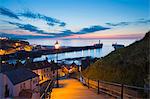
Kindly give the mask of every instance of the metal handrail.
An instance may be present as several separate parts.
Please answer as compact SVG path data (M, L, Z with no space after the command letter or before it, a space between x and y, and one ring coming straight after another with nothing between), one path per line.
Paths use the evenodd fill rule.
M46 95L47 92L48 92L49 87L50 87L50 91L53 88L53 82L54 82L54 79L52 79L48 84L44 92L43 92L43 94L40 96L40 99L45 99L43 98L45 94ZM50 86L51 85L51 86Z

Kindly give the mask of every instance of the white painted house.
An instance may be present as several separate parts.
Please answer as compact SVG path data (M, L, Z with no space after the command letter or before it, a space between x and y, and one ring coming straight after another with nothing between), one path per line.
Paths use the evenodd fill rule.
M21 97L35 99L33 98L39 99L39 96L40 98L38 91L39 93L38 83L39 85L39 75L38 75L30 70L23 68L18 68L20 69L15 69L7 72L1 73L0 74L0 99L1 99L5 97L14 97L12 98L19 97L17 98Z

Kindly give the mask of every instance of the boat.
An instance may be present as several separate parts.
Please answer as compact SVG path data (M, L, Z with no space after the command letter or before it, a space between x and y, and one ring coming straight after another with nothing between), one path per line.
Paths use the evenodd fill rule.
M118 44L116 43L111 45L113 46L115 50L120 48L124 48L125 46L122 44Z
M102 48L103 44L103 43L100 42L100 39L98 44L94 44L94 47L98 48Z

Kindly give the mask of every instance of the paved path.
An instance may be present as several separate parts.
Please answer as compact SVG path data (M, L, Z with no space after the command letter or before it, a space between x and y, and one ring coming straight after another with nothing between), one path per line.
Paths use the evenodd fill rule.
M59 80L59 83L61 87L59 88L54 88L52 91L51 95L51 99L113 99L108 96L109 95L99 94L100 95L97 94L93 91L89 89L85 86L84 86L78 81L74 79L67 79L63 80Z

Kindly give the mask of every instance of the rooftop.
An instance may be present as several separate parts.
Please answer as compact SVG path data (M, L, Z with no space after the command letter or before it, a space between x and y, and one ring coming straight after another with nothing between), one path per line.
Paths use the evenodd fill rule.
M2 64L1 62L0 67L0 73L3 72L9 71L15 69L14 65L12 64L6 64L8 63Z
M33 62L25 65L27 66L24 66L32 70L42 69L45 68L53 66L52 65L52 64L46 61L40 61L36 62Z
M6 75L7 75L7 76L13 84L14 85L16 85L17 84L25 81L36 77L38 76L40 76L35 73L27 69L23 68L18 68L20 69L15 69L8 72L3 73Z

